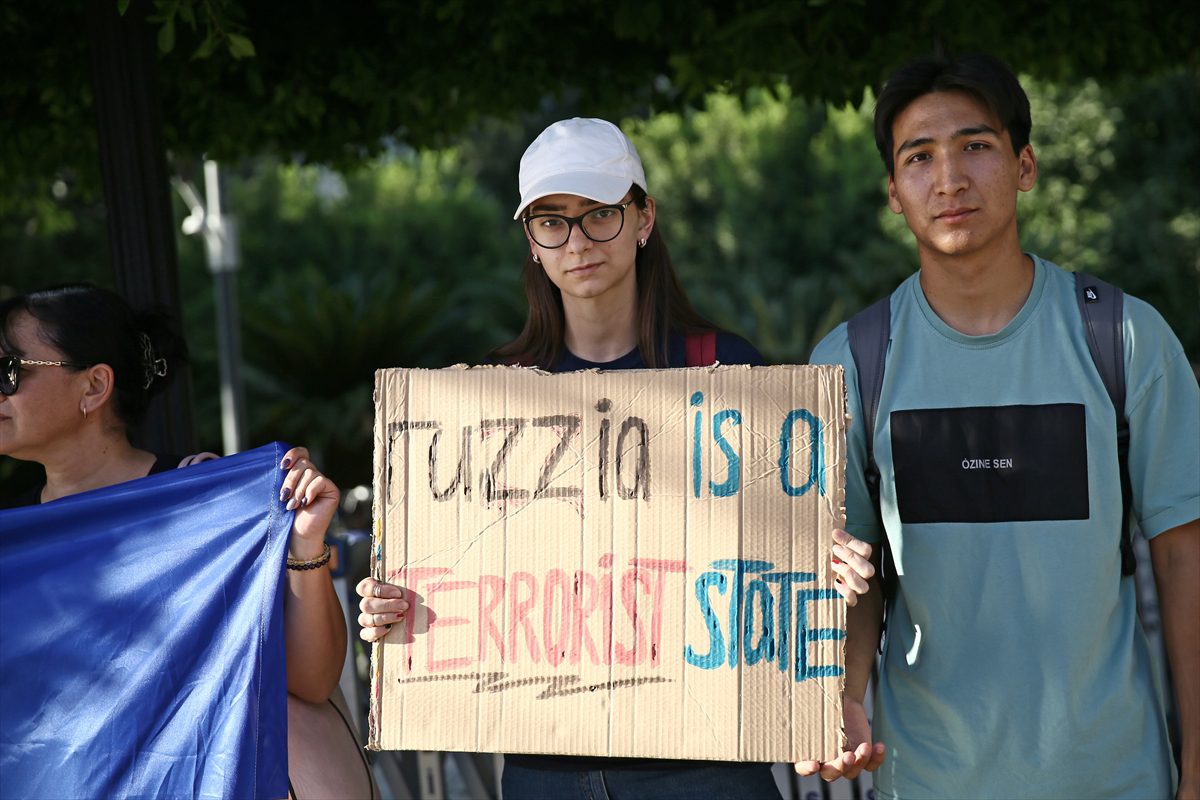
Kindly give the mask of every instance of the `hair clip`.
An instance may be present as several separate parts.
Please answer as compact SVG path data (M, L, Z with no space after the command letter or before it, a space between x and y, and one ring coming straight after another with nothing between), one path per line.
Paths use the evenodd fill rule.
M164 377L167 373L167 363L164 357L155 358L152 345L149 336L143 331L140 336L142 348L142 362L144 373L144 382L143 389L148 389L154 381L155 377Z

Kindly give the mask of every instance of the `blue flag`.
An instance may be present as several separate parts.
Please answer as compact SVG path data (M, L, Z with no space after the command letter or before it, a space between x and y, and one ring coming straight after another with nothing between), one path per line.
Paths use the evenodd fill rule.
M284 473L278 466L285 449L279 444L36 506L0 512L0 798L279 798L287 796L286 684L282 609L283 575L292 516L278 500Z

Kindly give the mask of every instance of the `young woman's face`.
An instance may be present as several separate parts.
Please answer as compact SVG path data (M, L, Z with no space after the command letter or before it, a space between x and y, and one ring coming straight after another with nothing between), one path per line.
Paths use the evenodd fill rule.
M60 443L83 423L81 402L87 389L88 378L86 373L62 366L31 366L20 367L18 390L11 396L0 395L0 455L7 455L23 460L37 461L41 455ZM25 312L19 312L12 318L8 339L13 348L12 352L3 351L0 355L18 355L25 359L51 361L67 361L66 357L42 338L39 323Z
M612 212L623 214L623 223L619 234L609 241L597 242L586 236L580 224L572 225L566 243L556 248L542 247L530 237L529 244L549 278L560 290L566 303L573 299L586 300L625 295L636 298L636 280L635 263L639 240L648 237L654 223L654 198L646 198L646 208L640 209L627 194L617 205L628 203L624 210ZM576 217L597 209L606 204L575 195L557 194L538 199L531 206L528 215L556 214L568 217Z

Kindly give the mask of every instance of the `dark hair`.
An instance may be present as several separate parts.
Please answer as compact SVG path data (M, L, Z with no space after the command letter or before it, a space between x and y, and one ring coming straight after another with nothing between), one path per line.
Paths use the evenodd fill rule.
M876 102L874 118L875 143L890 175L894 175L893 141L893 124L897 116L910 104L924 95L936 92L961 91L971 94L988 107L998 118L1010 137L1015 155L1029 143L1031 124L1029 100L1015 75L1002 60L987 54L967 54L956 57L933 56L916 59L896 69L887 80Z
M646 245L637 250L635 265L638 295L639 347L643 361L648 368L669 367L669 338L672 333L688 333L715 330L715 326L698 313L691 304L678 279L665 242L656 225L647 239ZM493 351L488 358L494 362L551 368L561 359L565 332L565 322L561 292L549 279L542 265L532 260L532 253L527 253L523 268L523 279L528 308L527 318L523 330L515 339ZM633 183L630 189L634 203L642 210L646 207L647 193L640 187Z
M88 284L71 284L16 296L0 303L0 344L6 352L17 353L10 339L14 317L24 311L39 323L44 340L60 351L66 361L89 366L107 363L114 371L114 411L127 427L141 423L153 395L165 388L187 359L186 343L173 326L170 316L158 310L135 311L119 294Z

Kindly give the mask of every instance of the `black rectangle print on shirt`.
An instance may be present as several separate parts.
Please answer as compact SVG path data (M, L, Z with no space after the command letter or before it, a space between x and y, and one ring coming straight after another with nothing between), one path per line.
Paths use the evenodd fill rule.
M1087 452L1084 407L1078 404L1052 404L893 411L890 418L895 480L900 518L903 523L992 522L1087 519L1089 511Z

